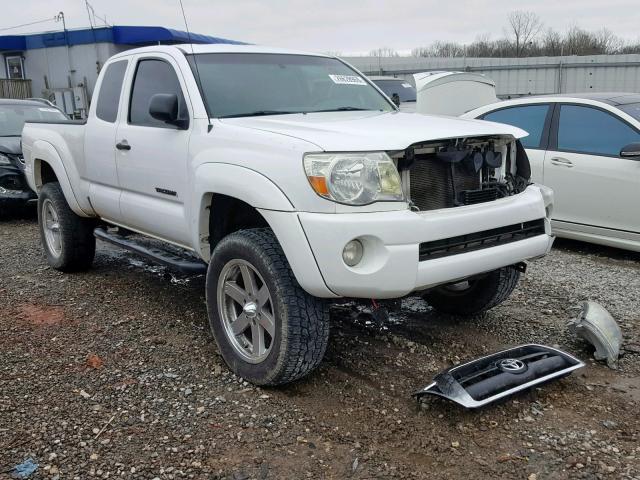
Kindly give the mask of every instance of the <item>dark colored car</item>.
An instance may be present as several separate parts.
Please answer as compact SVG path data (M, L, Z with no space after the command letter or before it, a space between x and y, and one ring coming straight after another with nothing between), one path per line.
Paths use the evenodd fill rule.
M0 214L4 213L9 209L24 206L27 202L36 198L36 194L29 188L24 175L24 165L21 147L21 136L24 123L28 120L42 120L53 121L68 118L64 113L55 107L47 105L40 101L5 99L0 99Z

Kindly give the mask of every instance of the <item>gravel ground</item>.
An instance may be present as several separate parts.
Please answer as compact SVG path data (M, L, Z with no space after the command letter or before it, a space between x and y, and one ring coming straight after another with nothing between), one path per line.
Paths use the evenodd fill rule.
M182 278L100 243L93 271L66 276L47 267L42 255L35 221L30 218L0 222L0 479L8 478L12 467L30 457L40 465L32 478L250 479L283 478L512 478L519 479L608 478L640 478L640 360L640 255L573 242L559 242L550 255L533 263L511 299L479 320L459 322L434 313L420 298L409 298L381 329L361 320L352 304L333 307L331 343L321 368L303 381L282 389L258 389L229 374L207 329L203 277ZM409 394L428 383L435 373L455 363L526 341L557 345L586 361L587 367L562 380L479 411L467 411L440 399L429 399L418 407ZM577 314L581 300L600 301L616 318L624 331L625 347L618 371L591 360L591 349L568 333L565 322Z

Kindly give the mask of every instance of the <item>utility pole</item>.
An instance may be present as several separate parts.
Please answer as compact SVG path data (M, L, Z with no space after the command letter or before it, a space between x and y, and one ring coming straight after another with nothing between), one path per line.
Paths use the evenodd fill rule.
M73 87L74 80L73 75L75 71L72 66L70 50L70 46L68 38L68 33L66 28L66 24L64 12L60 11L56 18L56 21L61 21L63 25L63 29L66 47L67 51L68 62L69 80L68 78L69 87Z
M560 57L558 73L559 81L558 89L558 93L562 93L563 72L563 58L564 42L562 42L561 45Z

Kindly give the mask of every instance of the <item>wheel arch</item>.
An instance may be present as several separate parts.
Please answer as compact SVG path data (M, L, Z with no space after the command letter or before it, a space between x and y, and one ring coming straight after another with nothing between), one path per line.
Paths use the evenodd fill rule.
M194 227L193 244L199 254L206 262L210 261L213 248L224 236L241 229L268 227L273 231L281 246L296 278L301 287L312 295L325 298L336 297L327 287L323 279L308 241L300 223L293 205L286 196L271 180L259 173L247 168L226 164L206 164L197 169L195 183L193 204L196 208L191 216Z
M42 141L34 143L32 151L33 163L33 174L32 178L36 193L39 193L45 184L51 182L59 182L66 200L72 210L77 214L84 217L91 216L91 210L90 205L83 205L73 190L67 170L61 158L53 146L47 142Z
M249 207L258 213L259 217L254 216L253 220L264 217L259 213L259 209L286 211L293 211L294 207L286 196L270 179L255 171L245 167L223 163L206 163L197 168L194 175L194 187L192 203L194 210L191 215L194 235L192 242L194 246L205 261L210 261L211 245L215 246L216 238L211 238L211 229L212 225L219 227L227 220L221 217L229 214L229 208L235 206L241 206L242 212L247 213ZM257 226L266 226L265 223L257 222ZM221 208L215 215L217 207Z

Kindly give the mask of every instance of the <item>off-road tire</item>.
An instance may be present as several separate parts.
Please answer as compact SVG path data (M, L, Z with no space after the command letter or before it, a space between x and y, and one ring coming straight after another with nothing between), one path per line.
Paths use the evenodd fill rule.
M95 220L78 216L70 208L58 182L52 182L44 185L38 196L38 221L42 244L48 263L52 268L65 272L74 272L86 270L90 268L94 259L96 242L93 233L95 225ZM45 229L43 216L43 205L46 200L50 201L58 216L61 239L61 252L58 256L50 250L45 235Z
M328 302L305 293L295 278L280 244L271 230L267 228L239 230L223 238L215 248L207 271L206 286L207 306L210 326L222 357L233 372L251 383L262 386L274 386L292 382L308 374L320 364L328 344L329 332L329 317ZM275 325L275 333L269 355L259 363L249 363L240 356L231 344L224 327L218 304L218 284L223 269L227 263L238 259L249 262L261 275L271 294Z
M462 291L453 291L447 286L435 288L423 294L424 300L437 311L456 316L477 316L498 305L506 300L516 287L521 273L513 267L505 267L491 272L484 276L469 281L469 288Z

